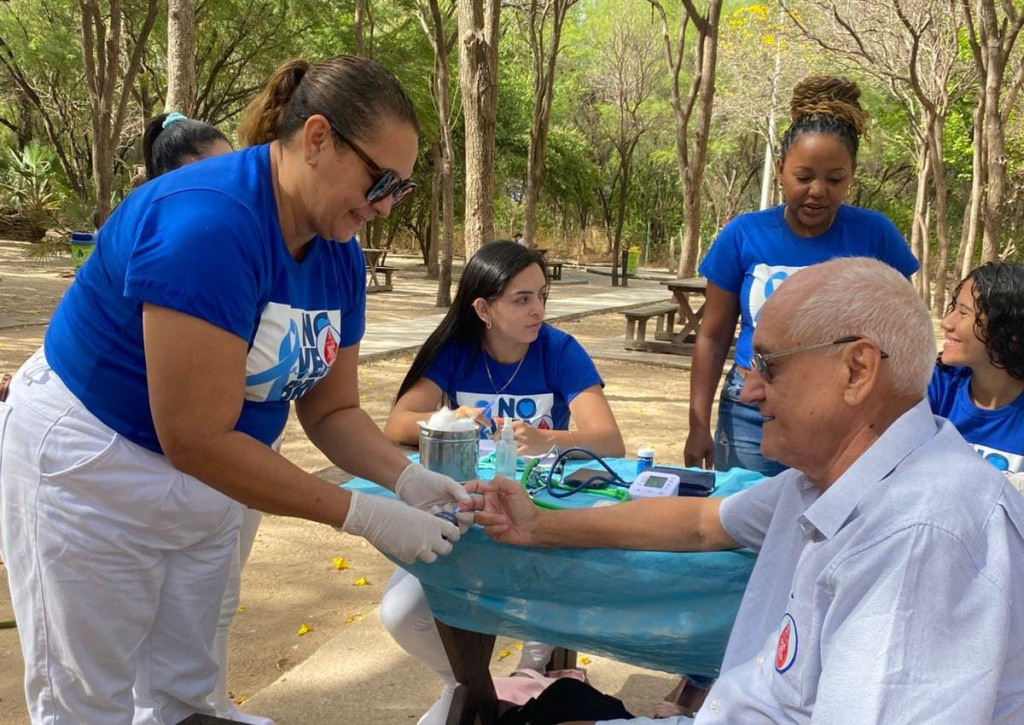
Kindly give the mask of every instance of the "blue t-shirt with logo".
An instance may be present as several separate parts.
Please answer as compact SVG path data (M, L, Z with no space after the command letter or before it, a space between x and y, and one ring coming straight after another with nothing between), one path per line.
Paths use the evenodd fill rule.
M213 324L249 342L243 407L235 428L270 445L283 430L291 401L309 391L330 369L340 349L358 343L365 330L365 262L359 243L312 239L301 262L292 257L281 234L272 182L268 146L260 146L194 163L149 182L128 196L97 234L97 246L56 310L44 342L47 359L66 385L100 420L131 441L161 453L150 410L142 330L142 303L171 308Z
M978 408L970 398L971 369L964 367L947 367L936 365L928 391L928 398L934 414L947 418L983 458L1000 470L1011 473L1024 472L1024 393L1009 404L995 409Z
M543 324L535 341L531 343L520 367L518 363L504 364L494 361L477 342L447 341L426 373L426 377L439 386L453 407L463 406L484 407L492 403L491 416L523 420L540 429L567 430L570 418L569 403L583 390L603 383L592 360L582 346L568 333Z
M879 212L841 204L831 227L825 233L813 238L800 237L792 231L784 217L784 204L768 209L738 216L721 231L699 267L699 272L717 286L739 297L741 329L737 342L735 360L746 368L753 354L752 337L763 304L787 277L800 269L838 257L871 257L887 263L908 277L917 271L919 266L900 232L888 218Z

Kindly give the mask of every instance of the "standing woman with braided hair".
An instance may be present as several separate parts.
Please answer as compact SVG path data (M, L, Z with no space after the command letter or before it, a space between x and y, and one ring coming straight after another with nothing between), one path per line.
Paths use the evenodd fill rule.
M248 110L242 137L259 145L192 164L152 179L130 194L98 232L96 248L55 312L41 348L18 370L0 414L0 553L6 562L26 670L26 697L32 723L166 724L214 711L208 699L219 674L211 647L244 506L333 525L404 561L432 561L452 548L461 528L431 512L470 501L460 484L408 462L359 406L358 349L365 326L365 263L354 235L367 220L386 215L416 188L409 180L417 154L419 129L413 104L392 73L370 60L341 56L313 63L294 59L283 64ZM394 490L401 500L349 492L306 473L271 448L284 427L292 400L305 434L334 464Z
M740 394L753 352L752 337L762 304L789 275L804 267L836 257L861 256L877 258L909 277L919 268L902 235L884 214L843 204L854 178L859 140L866 130L867 115L859 102L860 90L854 82L831 76L808 77L794 88L791 104L792 121L781 142L776 168L784 203L771 209L740 215L722 230L699 267L700 273L708 279L706 305L693 356L688 435L684 451L685 464L721 470L740 467L773 475L783 468L760 454L762 425L774 425L770 410L740 402ZM741 327L735 350L735 364L728 373L720 398L717 429L713 439L711 432L712 402L739 319ZM776 364L786 364L783 357Z

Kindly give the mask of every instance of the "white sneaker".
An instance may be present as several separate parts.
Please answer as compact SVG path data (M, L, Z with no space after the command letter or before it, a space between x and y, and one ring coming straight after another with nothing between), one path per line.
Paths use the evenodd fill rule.
M247 723L250 725L276 725L272 719L261 716L245 713L238 709L237 706L232 705L231 712L224 718L233 721L243 723Z
M453 699L455 688L454 686L446 683L443 687L438 699L423 716L419 719L417 725L445 725Z

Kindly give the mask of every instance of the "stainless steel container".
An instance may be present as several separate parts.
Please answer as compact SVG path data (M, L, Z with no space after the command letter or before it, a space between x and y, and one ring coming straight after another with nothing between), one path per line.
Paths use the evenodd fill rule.
M420 423L419 452L421 464L430 470L447 475L457 481L468 481L477 477L476 471L479 454L479 429L475 427L464 431L451 431L433 430Z

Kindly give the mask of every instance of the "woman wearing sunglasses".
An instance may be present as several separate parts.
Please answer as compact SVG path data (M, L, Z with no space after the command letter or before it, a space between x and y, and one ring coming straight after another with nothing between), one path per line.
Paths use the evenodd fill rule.
M724 470L739 467L774 475L783 468L760 454L762 418L757 406L740 403L745 370L749 370L753 352L751 341L762 304L789 275L804 267L839 256L869 256L887 263L909 277L919 268L900 232L883 214L843 204L854 178L859 140L866 127L867 115L859 103L860 90L855 83L831 76L809 77L795 86L791 103L792 122L782 139L776 169L784 203L767 210L740 215L723 229L700 265L700 273L708 279L706 305L694 352L690 383L689 431L683 455L687 465ZM713 400L738 321L740 325L733 366L726 377L719 400L717 428L712 437L711 420Z
M25 660L27 696L32 722L176 723L195 712L213 714L208 699L219 670L210 650L244 506L319 521L364 538L399 559L433 561L459 539L459 527L429 513L433 506L451 507L468 498L458 483L408 463L360 408L356 369L365 320L365 267L354 233L368 220L386 215L415 188L409 180L417 154L418 126L412 103L392 74L372 61L344 56L314 63L286 61L248 110L241 137L257 146L198 162L151 180L128 196L97 234L97 247L55 312L42 347L19 371L0 410L0 538ZM283 429L293 399L302 429L334 464L395 490L401 500L350 493L302 471L270 447Z
M950 420L965 439L988 461L1007 474L1016 487L1024 494L1024 265L1000 261L974 268L956 287L947 314L940 323L944 336L944 342L928 393L933 412Z

